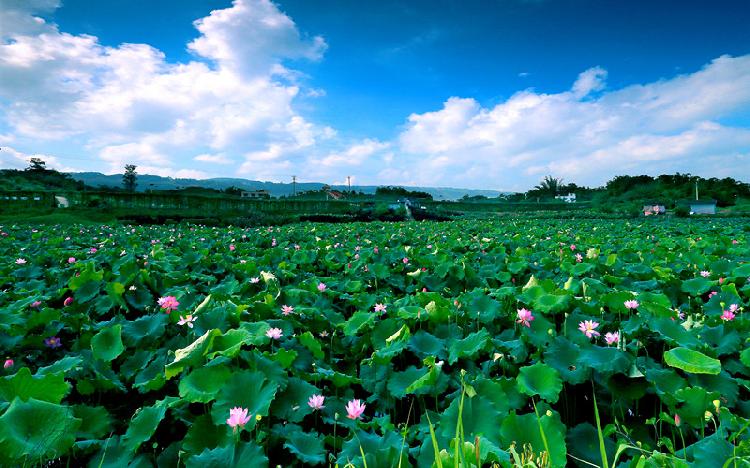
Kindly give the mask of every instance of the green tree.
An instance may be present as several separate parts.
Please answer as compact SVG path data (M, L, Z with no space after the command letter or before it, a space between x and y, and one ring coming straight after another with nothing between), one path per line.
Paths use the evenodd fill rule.
M129 164L125 166L125 171L123 175L123 185L126 191L135 191L137 184L137 179L136 166Z
M553 196L557 195L561 188L563 184L562 178L556 178L548 175L541 181L539 185L535 186L535 190L543 194L547 194Z
M39 158L31 158L29 162L30 163L26 170L32 172L44 172L47 170L45 161Z

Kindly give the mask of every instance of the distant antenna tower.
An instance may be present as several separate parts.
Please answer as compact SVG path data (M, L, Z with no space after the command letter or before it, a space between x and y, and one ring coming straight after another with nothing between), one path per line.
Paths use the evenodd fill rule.
M351 176L347 176L347 183L349 192L351 192Z
M292 175L293 192L293 196L296 196L296 175Z

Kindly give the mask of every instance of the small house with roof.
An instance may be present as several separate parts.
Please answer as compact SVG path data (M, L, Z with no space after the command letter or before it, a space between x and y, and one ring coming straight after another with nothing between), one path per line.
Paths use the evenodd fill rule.
M665 204L658 202L654 202L650 203L645 203L642 210L644 216L662 215L666 214L666 208Z
M706 199L702 200L694 200L690 201L690 214L707 214L711 215L716 214L716 209L717 201L712 199Z
M716 214L716 209L717 201L713 199L701 199L697 200L693 199L679 200L676 205L689 209L689 215L712 215Z
M257 199L269 199L271 198L269 190L260 190L246 191L243 190L240 194L242 198Z

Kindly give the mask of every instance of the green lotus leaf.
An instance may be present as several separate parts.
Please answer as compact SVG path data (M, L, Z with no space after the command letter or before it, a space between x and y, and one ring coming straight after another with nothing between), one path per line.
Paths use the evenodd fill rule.
M118 357L125 349L121 339L122 326L118 324L106 328L97 333L91 340L91 347L94 358L106 361L111 361Z
M73 409L74 416L82 421L77 433L77 438L90 439L97 439L105 437L110 433L112 424L112 417L104 407L100 406L76 405Z
M261 447L251 442L241 442L237 444L232 444L212 449L206 449L200 454L189 458L186 462L187 468L216 468L239 467L253 467L264 468L268 467L268 458L264 455Z
M26 366L17 371L15 375L3 377L0 381L0 401L12 402L16 397L24 401L32 398L42 401L59 404L70 389L70 385L64 379L63 372L49 373L45 375L32 375L30 371Z
M451 364L455 363L458 359L472 357L479 353L487 344L489 340L489 334L486 329L481 329L480 331L472 333L465 337L465 338L452 341L449 347L449 363Z
M445 341L430 334L424 330L420 330L412 335L408 346L410 350L420 357L434 356L440 358L445 358Z
M326 451L324 447L323 440L316 432L310 432L306 433L298 430L293 432L288 436L284 445L298 460L306 465L316 465L324 463L326 458Z
M179 349L175 352L174 360L165 366L165 375L168 380L182 372L185 367L194 366L202 362L204 356L210 349L214 340L217 336L221 335L221 331L217 329L212 329L207 332L185 348Z
M180 380L178 388L180 397L190 402L197 403L206 403L212 401L231 375L231 371L226 366L210 366L196 369Z
M247 409L251 418L245 426L246 430L252 430L255 426L257 416L268 416L268 411L278 389L278 384L268 381L262 372L238 371L233 374L219 392L210 412L215 425L224 425L229 417L230 409L236 407Z
M591 368L579 362L579 358L581 351L579 346L566 338L562 337L556 337L555 341L544 350L544 362L554 368L559 374L564 381L573 384L579 384L588 380L591 373Z
M579 357L579 365L588 367L594 372L603 374L620 373L626 373L630 370L633 360L632 355L617 348L613 347L594 346L586 346L581 349L581 353Z
M25 463L39 463L45 460L58 457L72 447L75 439L77 429L81 424L81 420L75 417L72 408L31 398L26 401L16 398L10 404L0 418L0 461L5 466L21 466Z
M681 290L693 296L698 296L705 293L709 291L713 284L712 281L702 277L697 277L699 278L695 278L683 281L681 286Z
M154 405L138 409L131 420L127 430L120 440L121 444L128 449L131 453L136 451L140 445L150 439L156 430L159 424L164 418L169 405L176 401L178 398L168 397L155 403Z
M522 450L525 444L529 444L533 453L537 455L545 451L545 445L541 433L543 431L550 451L549 455L550 467L567 467L566 428L560 420L559 414L553 410L540 411L539 419L534 413L519 415L512 412L502 420L500 432L501 436L502 446L509 446L515 442L516 450Z
M317 359L323 359L325 355L320 344L310 331L308 331L298 336L299 342L309 350L313 355Z
M284 420L290 422L300 422L304 417L313 411L308 405L309 398L314 394L324 394L324 390L320 389L313 385L297 377L290 377L284 390L278 393L271 406L271 414Z
M375 313L358 311L353 314L353 316L342 325L345 336L356 336L363 328L368 327L375 322L376 315Z
M212 420L210 414L203 414L195 418L192 422L182 442L182 449L191 455L196 455L202 452L206 449L213 449L230 443L232 435L231 431L228 431L226 424L220 425L215 425Z
M403 398L407 393L407 389L416 381L422 377L429 374L429 369L426 374L424 367L422 369L411 366L402 372L394 372L390 377L387 384L388 391L394 398ZM426 392L425 385L413 389L411 391L418 394Z
M545 313L554 314L561 312L567 309L570 302L570 295L564 291L559 291L551 294L549 293L541 294L533 300L533 306L534 310L538 310Z
M664 353L664 359L665 363L671 366L682 370L689 373L706 374L719 374L721 371L721 362L717 359L709 357L702 353L687 348L679 347L670 350Z
M523 393L530 396L538 396L552 403L557 402L560 393L562 389L562 379L555 369L543 363L537 363L533 365L520 368L517 380L518 390Z

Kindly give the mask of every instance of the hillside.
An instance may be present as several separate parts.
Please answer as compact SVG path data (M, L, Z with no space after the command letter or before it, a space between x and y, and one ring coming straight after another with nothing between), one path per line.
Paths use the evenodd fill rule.
M238 178L189 179L164 177L139 173L137 191L154 190L171 190L188 187L200 187L220 190L224 190L230 187L235 187L245 190L267 190L274 197L293 195L294 188L291 183L264 182ZM457 200L466 195L471 196L480 195L490 197L497 197L505 192L490 190L482 190L436 187L408 187L412 190L423 191L431 194L435 200ZM70 173L74 180L82 181L88 186L118 188L122 187L122 174L107 175L96 172ZM297 192L320 190L326 183L296 183ZM357 191L361 191L366 194L374 194L378 186L357 186L351 187ZM332 189L341 191L349 189L342 185L332 185Z

